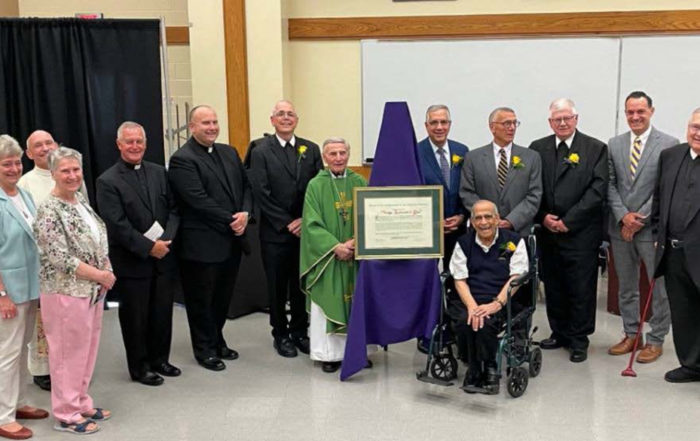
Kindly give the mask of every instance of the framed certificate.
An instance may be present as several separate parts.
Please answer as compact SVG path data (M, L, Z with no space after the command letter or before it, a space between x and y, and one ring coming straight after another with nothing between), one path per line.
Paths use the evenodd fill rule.
M367 187L355 187L353 196L355 245L356 259L403 259L436 258L442 257L444 252L443 235L443 186Z

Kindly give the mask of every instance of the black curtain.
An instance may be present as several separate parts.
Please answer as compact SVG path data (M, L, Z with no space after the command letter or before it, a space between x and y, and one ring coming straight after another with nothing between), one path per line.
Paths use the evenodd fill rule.
M84 178L93 204L95 179L114 163L119 156L115 143L117 127L124 121L129 120L143 124L149 139L145 159L164 164L160 57L159 50L159 20L147 20L15 19L0 19L0 132L13 136L23 145L29 134L38 128L49 131L57 142L80 151L83 155ZM24 163L26 172L32 167L31 161Z

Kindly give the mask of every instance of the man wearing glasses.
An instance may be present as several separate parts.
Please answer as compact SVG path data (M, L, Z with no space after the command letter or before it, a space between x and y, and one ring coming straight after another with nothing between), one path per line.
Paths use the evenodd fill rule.
M273 345L280 356L287 357L296 357L299 351L309 355L308 320L305 295L300 291L299 278L299 261L302 212L307 184L324 168L318 144L296 136L294 132L299 120L292 103L283 99L275 104L270 117L275 134L251 142L249 175L255 197L261 212L260 233L261 249L270 304L270 323L272 327ZM290 302L291 320L286 319L286 301Z
M489 128L494 137L492 142L471 152L467 157L463 166L459 193L465 207L469 210L479 200L488 200L496 204L501 217L498 227L520 233L523 238L528 235L539 206L542 195L541 170L541 160L537 153L513 143L516 130L520 124L513 109L506 107L498 107L489 114Z
M547 313L552 335L540 343L543 349L569 348L571 362L584 362L587 358L588 336L594 332L596 303L598 250L603 234L603 207L607 196L608 168L607 146L603 142L577 131L578 116L573 101L564 98L553 101L549 108L549 124L555 134L534 141L529 147L540 154L542 162L543 198L535 220L543 226L538 235L542 260L542 279L545 284Z
M700 188L697 184L700 178L700 108L696 108L693 113L687 127L687 142L665 150L660 154L659 171L652 207L652 227L657 236L655 277L664 276L671 312L671 320L674 344L680 367L667 372L665 376L666 381L676 383L700 381L700 280L700 248L697 244L700 240Z

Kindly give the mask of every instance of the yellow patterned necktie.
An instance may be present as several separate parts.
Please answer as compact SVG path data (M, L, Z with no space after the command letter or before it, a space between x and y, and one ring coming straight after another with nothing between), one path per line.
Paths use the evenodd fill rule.
M630 151L630 170L632 179L636 178L636 173L640 158L641 158L642 143L640 138L636 137L633 143L633 145Z

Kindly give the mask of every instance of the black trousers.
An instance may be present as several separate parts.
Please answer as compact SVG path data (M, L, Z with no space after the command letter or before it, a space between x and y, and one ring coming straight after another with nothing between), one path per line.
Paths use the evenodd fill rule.
M673 337L674 344L677 356L681 365L700 372L700 289L695 285L690 277L689 270L683 249L674 249L667 245L664 277L670 306Z
M586 349L589 344L588 336L594 332L596 307L598 268L598 249L562 249L555 243L548 243L541 246L542 266L542 278L545 284L546 304L547 314L553 337L574 349Z
M228 259L222 262L208 263L182 259L180 266L185 303L193 350L195 358L199 360L209 357L217 356L218 350L227 346L223 334L223 330L229 306L233 293L241 259L241 249L234 249Z
M118 311L122 335L125 347L128 369L132 377L138 377L154 367L168 361L171 346L172 326L173 290L169 289L176 278L176 274L159 274L155 269L151 278L135 278L121 277L117 279L114 290L119 296L120 304Z
M261 241L261 247L262 255L266 276L270 308L270 324L272 328L272 335L277 338L288 336L299 337L306 336L308 331L308 316L305 306L306 299L300 289L299 276L299 240L292 243L277 243ZM290 304L291 320L287 320L286 309L286 303L288 299Z

